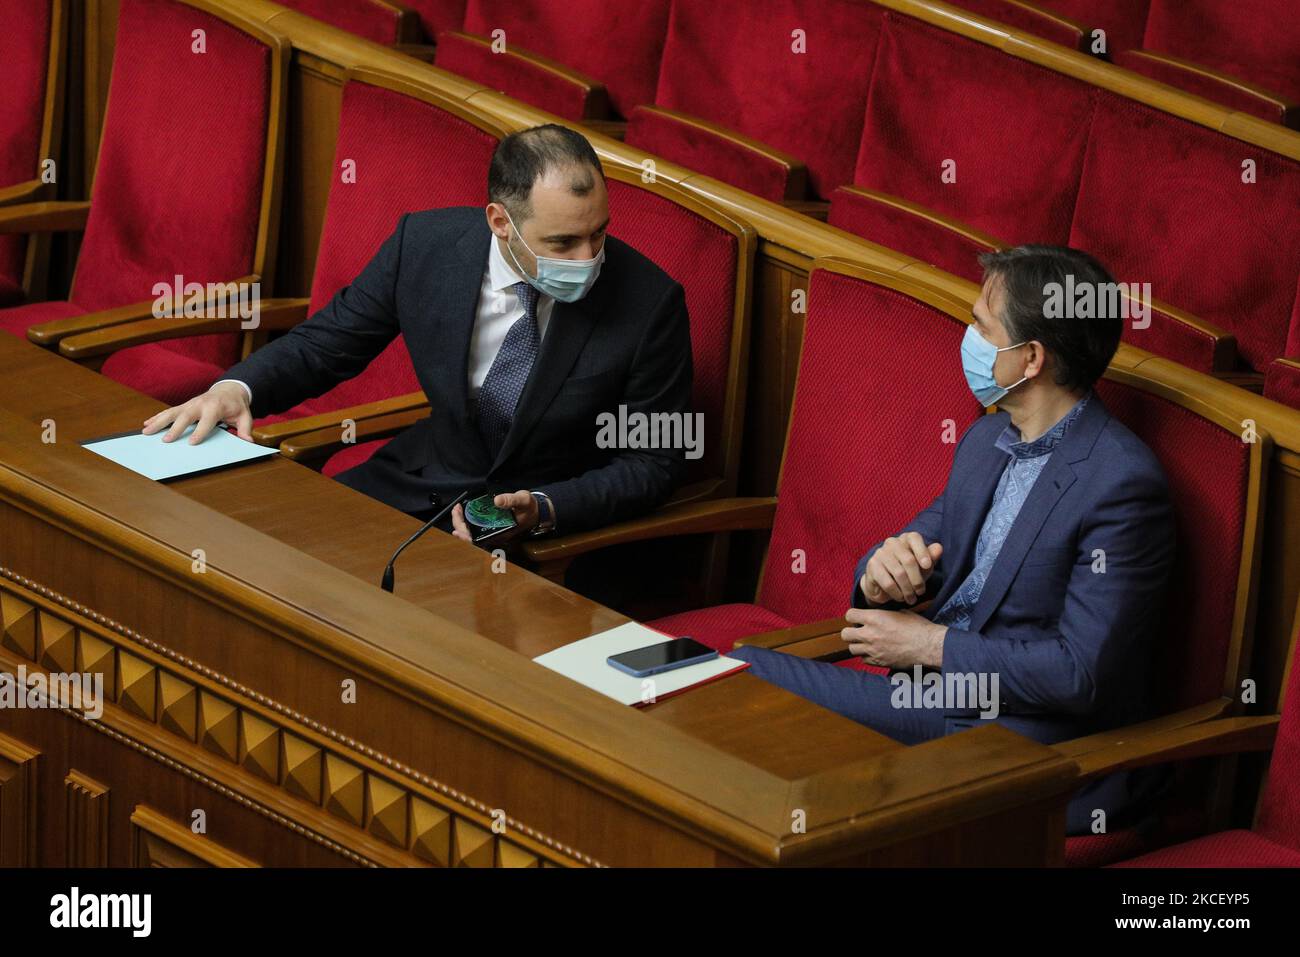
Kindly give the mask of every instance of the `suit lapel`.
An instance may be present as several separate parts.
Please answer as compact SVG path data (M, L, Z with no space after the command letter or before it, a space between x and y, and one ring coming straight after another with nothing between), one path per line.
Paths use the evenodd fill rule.
M1047 465L1038 477L1020 510L990 572L973 611L969 630L979 632L1001 602L1023 563L1026 554L1059 501L1077 479L1075 464L1088 458L1099 434L1109 417L1099 398L1094 395L1053 452Z
M471 416L468 388L469 373L468 368L470 344L476 321L483 274L486 265L492 233L483 220L466 232L456 243L456 256L446 263L432 281L430 301L439 303L439 329L435 341L437 350L450 358L454 372L450 394L460 419L467 422Z

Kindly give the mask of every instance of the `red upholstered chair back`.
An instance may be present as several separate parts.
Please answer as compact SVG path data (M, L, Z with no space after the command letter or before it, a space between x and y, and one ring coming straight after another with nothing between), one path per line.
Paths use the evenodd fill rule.
M1150 0L1036 0L1034 5L1063 15L1091 29L1099 28L1105 30L1107 42L1106 52L1113 53L1117 51L1141 47Z
M40 174L42 125L47 91L46 86L53 3L49 0L0 0L0 86L5 92L0 98L0 189L38 178ZM21 286L27 245L21 236L0 236L0 288Z
M1152 295L1235 333L1240 354L1256 369L1263 370L1272 358L1283 355L1300 266L1300 163L1127 99L1100 92L1068 244L1095 254L1120 281L1152 283Z
M1241 78L1285 96L1293 101L1300 100L1300 11L1292 0L1151 0L1143 46L1150 50L1166 52Z
M640 184L615 179L607 175L611 234L644 254L683 286L690 318L693 362L693 411L702 413L705 439L702 458L689 461L687 483L724 476L735 482L736 442L729 440L734 416L739 415L743 406L744 363L736 363L739 381L730 380L731 357L743 330L748 290L742 289L738 309L737 284L749 282L755 242L753 231L736 223L729 228Z
M227 282L255 272L274 84L279 81L273 51L267 43L206 12L172 0L122 0L112 76L87 225L69 299L88 312L153 299L155 283L171 283L177 274L187 283ZM224 366L238 360L239 335L189 337L164 343L166 348ZM193 52L196 30L203 30L206 53Z
M1167 602L1162 639L1157 650L1156 669L1162 711L1186 708L1224 695L1225 680L1236 681L1236 664L1228 668L1229 653L1239 654L1245 610L1251 604L1251 584L1242 585L1239 572L1244 547L1250 564L1254 566L1255 527L1248 505L1259 492L1262 452L1268 438L1254 444L1244 442L1238 426L1215 422L1187 406L1141 386L1137 379L1112 370L1096 389L1110 413L1143 440L1158 458L1165 472L1176 517L1176 562Z
M392 82L359 72L344 88L333 175L312 284L310 313L324 307L338 290L352 282L394 230L403 213L462 205L486 205L486 170L501 132L473 123L445 104L430 102L378 84ZM307 404L315 413L418 391L420 387L400 336L360 374Z
M1029 242L1066 244L1075 197L1083 163L1095 92L1083 83L928 24L890 12L886 14L853 182L916 202L1014 244Z
M566 0L562 4L543 0L467 0L463 30L490 38L495 30L504 30L507 47L515 43L525 50L546 56L605 84L614 110L624 116L635 106L653 100L669 13L670 0L639 0L635 3L611 3L606 0Z
M1261 796L1254 830L1262 836L1296 850L1300 850L1300 669L1295 660L1298 642L1293 642L1289 662L1289 674L1282 704L1282 715L1275 742L1267 778Z
M390 45L399 41L399 12L394 6L377 4L371 0L276 0L280 5L297 11L361 37L385 45Z
M883 9L860 0L772 0L758 5L748 0L674 0L655 103L717 123L786 152L807 164L813 193L826 198L835 187L852 180ZM802 41L791 35L803 30ZM801 41L805 52L796 52Z
M404 0L400 5L415 12L419 18L425 40L432 41L444 30L460 30L465 19L466 0Z
M807 320L778 494L778 506L758 597L760 605L795 622L813 620L841 613L849 605L854 564L870 546L901 529L943 489L960 434L984 412L966 385L959 358L964 322L935 307L871 281L867 269L854 276L816 267L810 277Z

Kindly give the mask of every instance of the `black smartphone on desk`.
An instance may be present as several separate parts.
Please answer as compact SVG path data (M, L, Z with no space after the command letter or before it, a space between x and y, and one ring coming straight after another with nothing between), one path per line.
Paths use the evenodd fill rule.
M611 666L634 677L642 678L718 658L718 651L688 637L683 637L610 656L606 662Z

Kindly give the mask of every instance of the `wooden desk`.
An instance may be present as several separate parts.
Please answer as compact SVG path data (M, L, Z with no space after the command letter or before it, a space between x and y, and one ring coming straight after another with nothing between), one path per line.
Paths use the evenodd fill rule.
M81 440L134 426L160 404L26 342L0 335L0 670L104 672L111 693L101 720L45 710L0 710L0 863L459 864L471 866L886 863L1055 863L1074 766L1051 750L992 725L910 749L743 673L643 710L625 708L532 663L530 657L624 621L622 616L514 566L495 574L489 554L433 531L399 559L395 596L376 586L387 557L419 523L292 462L277 459L160 486L77 447ZM199 811L207 832L192 833Z

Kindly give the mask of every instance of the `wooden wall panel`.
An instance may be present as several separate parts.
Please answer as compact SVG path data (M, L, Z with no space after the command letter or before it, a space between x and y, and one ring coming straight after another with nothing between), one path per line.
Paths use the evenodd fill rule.
M32 866L38 863L37 846L38 821L37 778L37 765L40 752L18 739L0 733L0 867Z
M108 828L110 800L108 787L72 768L64 780L66 805L65 830L67 842L66 867L106 867L108 863Z

